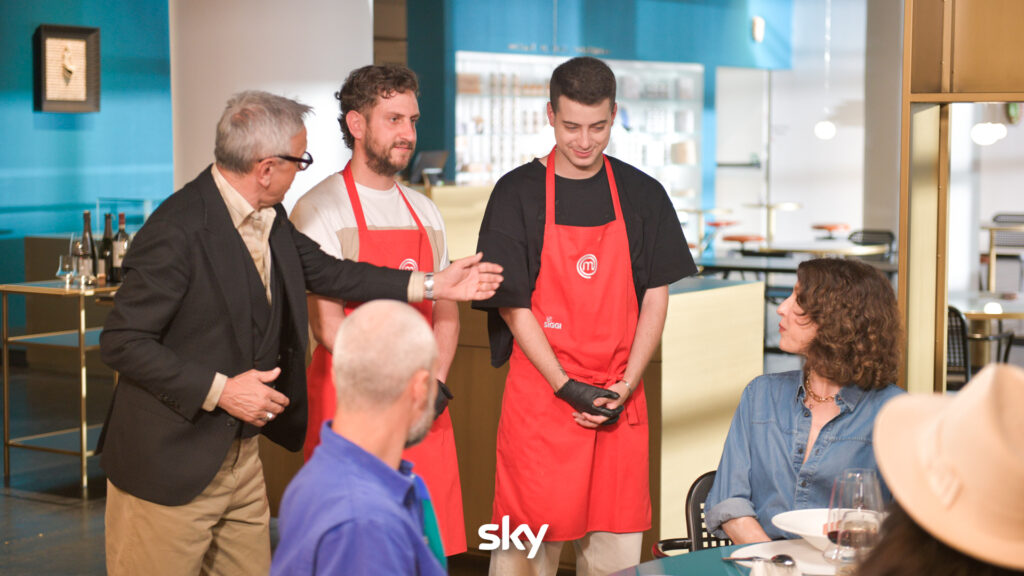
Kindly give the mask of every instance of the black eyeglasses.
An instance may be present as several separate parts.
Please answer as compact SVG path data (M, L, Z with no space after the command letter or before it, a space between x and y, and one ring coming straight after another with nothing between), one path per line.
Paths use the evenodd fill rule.
M288 155L276 155L273 157L296 163L299 171L304 171L314 162L313 158L309 152L305 151L301 157L296 157Z

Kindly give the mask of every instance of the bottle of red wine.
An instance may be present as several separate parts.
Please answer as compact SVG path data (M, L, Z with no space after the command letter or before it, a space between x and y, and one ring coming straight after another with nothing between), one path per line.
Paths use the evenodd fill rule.
M112 263L109 277L111 283L119 283L124 280L123 259L128 248L129 242L129 236L126 230L125 212L118 215L118 231L113 240L112 257Z
M95 267L96 255L96 251L92 235L91 216L90 211L86 210L83 214L83 231L81 239L81 248L78 255L78 274L86 279L87 284L95 278L96 271Z
M112 221L112 214L105 214L104 233L99 244L96 265L96 270L97 282L101 285L107 284L112 266L113 244Z

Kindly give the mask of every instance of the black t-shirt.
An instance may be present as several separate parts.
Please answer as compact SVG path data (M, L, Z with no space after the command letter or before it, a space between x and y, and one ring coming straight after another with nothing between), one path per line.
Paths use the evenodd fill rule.
M497 182L490 197L481 226L477 250L483 252L486 260L504 266L504 281L492 299L473 303L473 307L490 311L488 320L492 365L499 366L506 362L512 350L512 335L496 310L503 307L529 308L540 266L545 220L545 188L546 168L538 159L510 171ZM647 288L664 286L697 272L672 203L660 183L639 170L614 158L609 157L619 194L621 208L625 222L637 301L640 306ZM556 176L555 211L556 222L561 225L585 227L599 226L614 220L614 210L605 167L590 178L576 180Z

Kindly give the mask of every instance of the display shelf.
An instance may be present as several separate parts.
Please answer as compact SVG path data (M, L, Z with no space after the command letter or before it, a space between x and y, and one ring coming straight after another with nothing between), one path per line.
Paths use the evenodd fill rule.
M548 82L551 72L565 57L460 52L456 52L456 129L455 148L456 182L460 184L492 184L505 173L533 158L547 154L554 145L554 133L547 118ZM696 202L701 188L700 151L703 81L703 67L691 64L605 60L616 74L618 112L606 153L635 166L658 180L673 197L684 202Z
M86 315L86 300L111 295L117 290L117 286L89 286L83 287L73 284L69 286L60 281L44 281L0 285L0 313L2 317L0 324L0 351L2 355L3 395L3 439L4 479L9 479L11 472L10 447L72 455L80 458L81 486L83 495L87 494L88 484L87 459L95 453L89 449L89 426L86 415L87 397L87 380L86 353L99 348L100 327L88 327ZM10 346L29 346L78 349L79 387L78 393L80 420L75 429L52 431L34 435L12 438L10 428ZM9 333L9 299L10 295L71 299L77 302L76 319L77 329L33 333L15 336ZM28 442L45 438L62 436L70 432L78 432L77 448L73 450L60 449L48 445Z
M66 330L47 333L39 333L20 336L10 336L6 339L11 344L43 346L66 348L75 348L79 346L79 332L75 330ZM85 332L85 351L99 350L99 339L102 328L89 328Z

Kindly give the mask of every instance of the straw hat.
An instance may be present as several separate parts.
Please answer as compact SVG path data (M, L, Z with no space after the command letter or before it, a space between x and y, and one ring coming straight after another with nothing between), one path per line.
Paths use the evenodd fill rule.
M989 563L1019 570L1024 569L1024 370L1010 365L989 365L956 395L903 395L888 402L877 416L874 431L874 446L879 467L895 498L918 524L937 539L966 554Z

